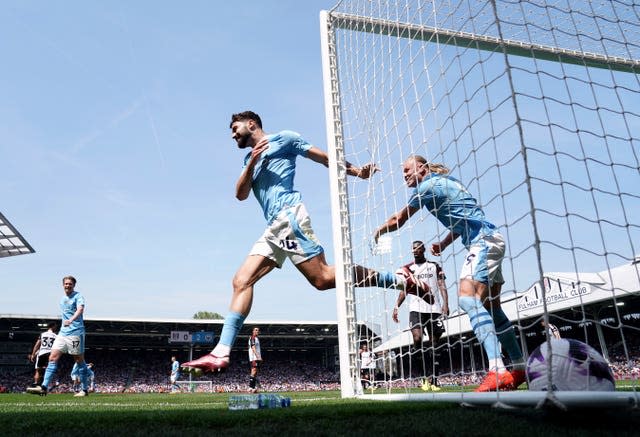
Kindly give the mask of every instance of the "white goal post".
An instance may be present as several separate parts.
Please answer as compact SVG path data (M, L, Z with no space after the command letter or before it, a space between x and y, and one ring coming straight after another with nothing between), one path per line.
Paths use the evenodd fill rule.
M462 403L529 405L545 404L586 405L590 399L615 405L638 404L640 356L640 92L640 4L634 1L542 0L441 1L409 0L342 1L320 15L320 22L331 197L341 383L342 397L373 396L362 384L359 349L364 342L379 356L375 398L457 400ZM421 374L412 364L407 308L401 308L400 324L390 319L397 293L379 288L354 288L353 263L391 272L413 260L410 242L420 239L428 248L449 232L424 209L391 236L390 250L372 251L373 232L384 220L407 204L410 193L404 182L401 163L413 154L447 166L454 177L466 185L506 240L506 254L502 266L505 280L501 300L526 358L550 335L540 322L555 324L563 337L579 340L598 350L610 364L618 380L627 381L630 389L597 395L555 391L550 378L548 391L476 394L467 389L485 373L488 364L466 316L457 303L457 281L466 250L457 240L435 260L446 273L451 316L445 320L445 336ZM365 181L346 177L346 161L359 166L374 161L382 171ZM446 393L420 392L420 383L436 373L448 386ZM385 371L390 352L398 371Z

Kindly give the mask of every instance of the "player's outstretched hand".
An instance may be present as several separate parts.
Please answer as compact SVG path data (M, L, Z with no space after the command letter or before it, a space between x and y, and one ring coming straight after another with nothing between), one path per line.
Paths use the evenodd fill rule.
M372 176L372 175L381 169L374 164L372 162L361 167L357 174L358 177L362 179L367 179Z

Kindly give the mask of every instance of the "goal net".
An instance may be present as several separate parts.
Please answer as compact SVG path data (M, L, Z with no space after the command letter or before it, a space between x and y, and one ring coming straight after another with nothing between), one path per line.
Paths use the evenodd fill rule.
M640 189L640 5L632 0L608 1L568 0L532 1L346 0L321 15L321 27L337 286L342 396L368 395L420 399L425 398L495 403L582 402L602 397L637 403L640 345ZM511 321L526 360L552 333L541 324L554 325L562 338L579 340L598 350L613 371L619 388L611 394L595 395L561 391L551 371L542 391L471 393L488 369L487 357L472 331L468 316L458 306L458 278L468 250L457 240L437 257L430 254L430 246L449 233L424 207L380 247L373 246L373 233L387 218L407 205L411 192L403 179L402 162L413 154L447 166L451 175L464 184L505 239L506 251L503 263L502 309ZM438 344L416 349L410 332L408 302L399 308L397 324L392 318L398 292L379 288L355 288L351 268L354 263L391 272L413 260L412 241L424 241L428 260L437 262L445 273L450 315L443 320L445 333ZM368 180L346 177L345 162L359 166L374 161L382 170ZM442 391L421 391L421 386L435 375ZM363 343L373 355L375 366L360 359ZM546 365L564 360L551 353Z
M191 380L193 381L186 380L181 381L176 381L176 385L178 385L180 389L180 392L189 393L204 393L202 392L213 393L213 388L212 381L208 380Z

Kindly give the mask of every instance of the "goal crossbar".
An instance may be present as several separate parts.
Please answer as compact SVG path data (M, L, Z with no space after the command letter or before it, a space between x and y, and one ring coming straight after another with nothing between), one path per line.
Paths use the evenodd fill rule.
M423 25L411 24L370 17L365 17L349 14L333 12L329 16L333 26L340 29L425 41L434 41L441 44L478 49L488 51L496 51L504 48L507 54L598 68L636 73L640 73L640 61L626 58L560 48L495 37L486 35L478 35L468 32L437 28Z

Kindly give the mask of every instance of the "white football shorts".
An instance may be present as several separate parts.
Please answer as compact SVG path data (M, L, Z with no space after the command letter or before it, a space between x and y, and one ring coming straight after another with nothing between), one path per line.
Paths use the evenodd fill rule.
M312 229L311 221L304 204L300 203L294 206L283 209L265 231L252 248L249 255L260 255L272 260L277 264L279 269L287 257L296 265L314 257L324 252Z
M495 231L492 236L487 236L470 246L460 273L460 279L470 279L487 284L490 286L494 284L502 284L505 282L502 274L501 264L505 253L505 243L501 234Z
M58 350L64 353L71 355L79 355L84 354L84 348L85 338L84 334L77 336L68 336L58 335L56 338L52 347L52 350Z

